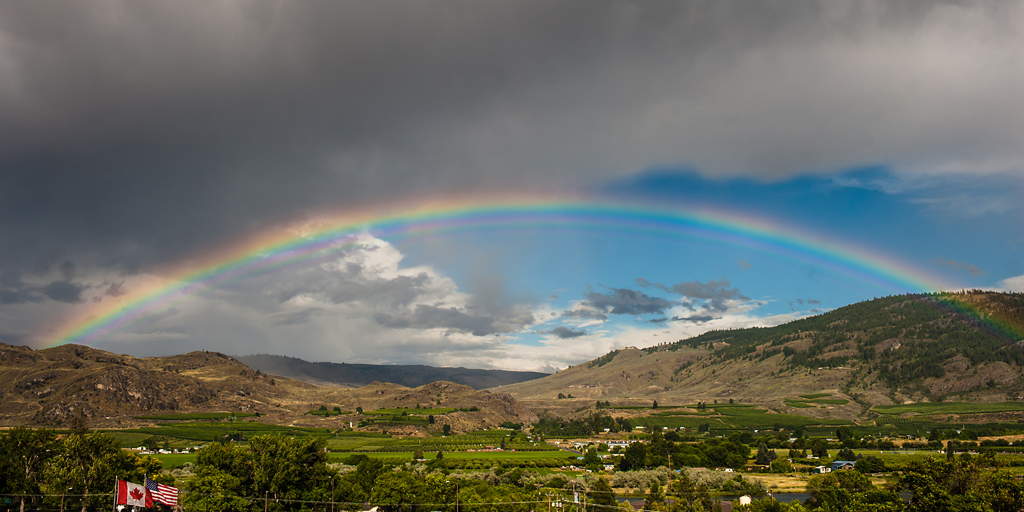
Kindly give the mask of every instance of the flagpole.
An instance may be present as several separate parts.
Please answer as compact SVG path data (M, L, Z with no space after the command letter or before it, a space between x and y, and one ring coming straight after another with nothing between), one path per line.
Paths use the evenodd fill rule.
M115 481L114 496L114 501L113 505L112 512L116 512L117 503L118 499L118 493L119 487L118 483L119 479L116 475L115 477Z

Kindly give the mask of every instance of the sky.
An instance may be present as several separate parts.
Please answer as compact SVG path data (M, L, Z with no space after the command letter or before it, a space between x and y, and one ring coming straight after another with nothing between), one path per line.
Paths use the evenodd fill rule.
M234 354L271 353L322 361L555 371L623 347L666 343L716 329L775 325L876 297L900 293L977 288L1024 292L1024 2L867 1L758 3L725 1L634 2L616 1L135 2L99 0L87 3L0 3L0 342L41 348L72 342L142 357L204 349Z

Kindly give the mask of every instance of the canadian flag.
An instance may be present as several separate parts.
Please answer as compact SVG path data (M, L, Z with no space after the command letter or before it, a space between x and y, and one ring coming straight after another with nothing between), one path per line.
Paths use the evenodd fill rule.
M153 501L150 493L145 486L125 481L118 480L117 504L131 505L141 507L153 507Z

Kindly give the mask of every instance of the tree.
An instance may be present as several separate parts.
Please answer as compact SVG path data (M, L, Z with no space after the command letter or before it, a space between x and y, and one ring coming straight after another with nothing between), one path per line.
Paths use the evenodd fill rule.
M646 463L647 453L646 447L643 443L635 442L629 444L620 462L620 469L626 471L639 469L643 469Z
M444 436L446 436L450 435L451 431L451 425L449 424L444 424L442 428L442 432Z
M56 446L56 434L51 430L41 429L35 430L20 426L9 430L5 435L0 436L0 477L0 493L19 494L20 510L24 512L27 495L39 495L43 469L48 456L48 452Z
M652 409L657 409L658 407L658 403L655 399L652 404Z
M1016 511L1024 507L1024 485L1002 470L992 471L995 461L994 455L970 456L965 454L951 462L943 459L932 458L922 461L913 461L907 464L899 479L900 487L913 493L918 510L945 510L962 511L973 510Z
M652 482L649 490L645 498L644 505L644 509L649 510L659 510L664 504L665 498L660 485L657 481Z
M595 507L589 507L593 510L610 510L605 507L616 507L617 503L615 495L606 478L601 477L597 479L594 483L589 494L590 500Z
M226 445L215 443L199 450L196 457L196 472L184 487L192 492L183 497L183 504L187 509L236 510L247 507L244 496L254 496L266 499L270 510L278 511L293 507L291 503L302 501L325 501L331 498L331 483L339 474L327 466L326 440L322 438L297 438L278 436L256 436L249 440L248 449L232 444ZM366 458L361 461L355 472L346 475L348 485L338 486L345 497L365 497L372 486L372 479L366 478L367 469L382 469L382 463Z
M595 448L589 448L586 452L583 458L583 463L586 468L592 471L597 471L601 469L601 459Z
M807 492L811 495L811 499L815 507L822 507L826 510L845 510L848 504L852 502L855 494L867 491L873 487L870 481L863 473L855 471L835 471L822 475L817 475L810 478L806 486ZM939 510L937 509L923 509L927 510Z
M419 483L419 480L410 473L404 472L392 472L388 471L380 475L374 483L370 498L370 502L386 511L394 511L405 510L406 506L423 501L422 497L426 494L423 485Z
M709 495L705 486L701 485L695 485L693 481L688 478L685 473L680 473L677 478L670 483L669 489L669 493L673 495L673 499L676 506L671 510L676 510L688 512L708 511L712 510L712 500Z
M837 454L837 460L853 461L857 461L857 456L855 452L851 448L847 447L843 447Z
M791 463L786 459L778 459L771 462L770 467L770 473L788 473L792 472L793 468Z
M113 487L115 478L141 481L144 477L158 473L163 465L159 461L149 456L139 456L132 452L121 450L116 440L102 433L83 434L84 429L76 431L63 439L53 448L51 456L44 466L43 474L46 482L42 489L49 494L72 494L80 496L81 510L104 508L107 498L103 495Z
M768 465L777 458L777 454L772 450L769 449L766 444L762 442L759 444L758 453L756 459L756 463L760 465Z
M435 417L432 415L428 415L428 424L429 424L433 425L435 422Z

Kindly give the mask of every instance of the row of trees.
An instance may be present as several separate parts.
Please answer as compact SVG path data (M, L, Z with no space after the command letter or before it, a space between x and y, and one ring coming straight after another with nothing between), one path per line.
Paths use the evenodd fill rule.
M73 427L71 433L60 438L53 430L17 427L0 436L0 494L15 498L20 510L24 511L26 506L94 510L108 508L112 505L112 494L117 478L141 482L145 476L164 483L172 483L174 478L159 474L162 465L157 459L122 450L114 439L104 434L86 432L83 427Z

